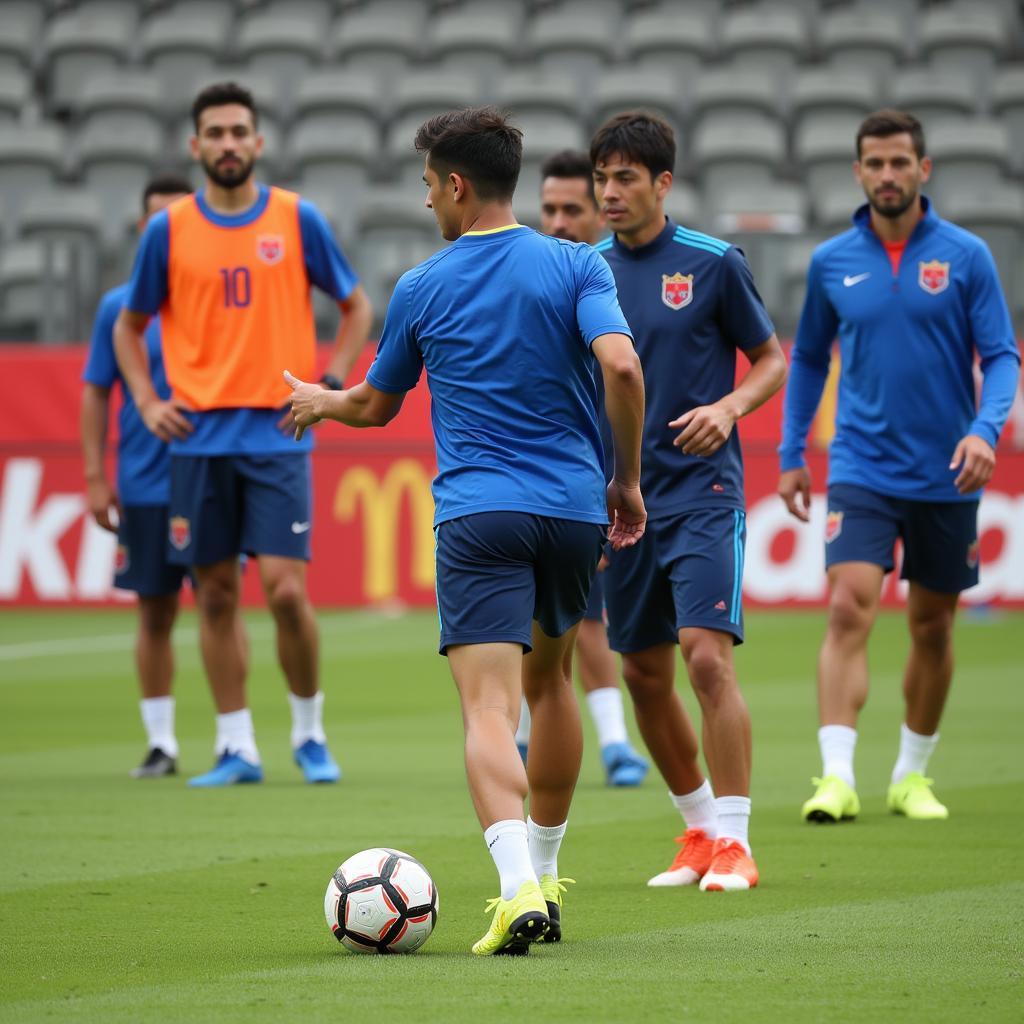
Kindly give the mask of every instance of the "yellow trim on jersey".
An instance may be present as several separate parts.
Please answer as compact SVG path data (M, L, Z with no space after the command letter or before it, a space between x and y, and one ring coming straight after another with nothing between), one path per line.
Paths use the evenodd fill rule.
M481 230L465 231L463 235L480 236L493 234L520 228L525 226L518 223L516 223L490 229Z

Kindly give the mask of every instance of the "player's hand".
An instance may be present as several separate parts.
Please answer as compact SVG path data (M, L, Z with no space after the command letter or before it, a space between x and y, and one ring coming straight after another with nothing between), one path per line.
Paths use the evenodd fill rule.
M123 510L116 494L105 477L87 480L87 501L90 512L98 525L105 530L117 533L117 523L111 513L120 521L123 517Z
M289 371L284 370L284 379L292 389L292 393L289 399L290 405L290 411L295 427L295 441L300 440L306 429L318 423L322 418L318 411L318 396L324 396L325 390L321 385L304 382L293 376Z
M949 466L950 470L960 470L954 481L959 493L968 494L980 489L989 481L994 471L996 460L994 449L981 437L969 434L960 440L955 450Z
M667 424L670 428L682 430L673 441L674 446L681 448L684 453L695 456L709 456L719 449L728 439L736 422L736 416L722 401L711 405L698 407L687 412Z
M626 486L613 479L607 489L607 500L608 514L611 525L608 534L608 539L614 551L635 545L644 534L647 518L647 514L639 486Z
M183 440L194 430L193 426L183 413L189 411L187 406L173 399L165 400L154 398L138 410L146 427L163 441L167 442L172 439Z
M809 522L809 518L811 502L811 480L810 473L807 467L802 467L783 472L780 477L778 487L778 492L789 512L802 522Z
M278 421L276 425L281 432L286 435L292 434L297 427L292 408L289 406ZM320 383L317 385L323 390L330 390L326 384Z
M604 572L610 563L609 555L606 551L602 551L597 567L597 572Z

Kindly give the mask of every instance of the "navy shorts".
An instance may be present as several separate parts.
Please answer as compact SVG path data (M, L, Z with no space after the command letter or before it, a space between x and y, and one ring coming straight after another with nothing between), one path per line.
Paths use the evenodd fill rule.
M442 522L436 529L436 572L441 654L451 645L504 642L521 644L526 652L532 650L532 622L536 620L541 630L550 637L559 637L582 619L607 528L594 524L517 512L482 512Z
M746 534L745 512L736 508L699 509L648 521L645 535L636 546L613 553L604 574L605 600L608 617L609 645L619 653L637 652L660 644L678 642L678 630L689 627L708 628L731 634L736 644L743 643L742 590L743 564Z
M243 553L309 560L312 519L310 460L307 452L258 456L171 456L172 485L168 527L170 561L186 565L208 565Z
M178 593L187 572L186 567L169 563L165 542L169 508L165 505L128 505L124 507L117 534L118 545L115 560L114 586L121 589L133 591L143 597L153 597Z
M583 618L589 620L604 621L605 600L604 599L603 572L596 572L590 590Z
M879 565L886 573L894 569L894 546L898 537L903 541L901 577L939 593L958 593L977 584L979 577L979 551L977 531L978 501L952 502L931 502L892 498L855 485L835 484L828 488L828 515L826 521L825 554L826 568L845 562L858 561Z

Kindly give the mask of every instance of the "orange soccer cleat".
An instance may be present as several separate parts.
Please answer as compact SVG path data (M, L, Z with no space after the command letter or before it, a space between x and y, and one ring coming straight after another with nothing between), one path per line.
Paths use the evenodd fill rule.
M722 838L715 842L711 864L701 881L700 887L701 891L735 891L751 889L758 884L759 875L755 862L740 843L734 840Z
M664 887L693 885L703 877L710 867L715 843L702 829L691 828L674 840L681 845L669 869L651 878L647 884L652 887Z

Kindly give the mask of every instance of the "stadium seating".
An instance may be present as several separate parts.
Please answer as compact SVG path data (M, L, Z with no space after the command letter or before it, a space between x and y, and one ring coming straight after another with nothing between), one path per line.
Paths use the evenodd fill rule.
M254 90L267 143L260 177L304 192L321 206L381 302L403 263L441 243L423 201L422 160L411 144L418 124L442 108L492 101L512 111L526 135L518 214L536 224L540 163L556 149L585 145L601 121L624 108L648 108L665 116L677 131L676 185L669 197L678 220L743 243L784 332L793 328L799 290L787 276L811 244L845 227L863 195L851 176L856 128L865 114L882 105L904 106L922 118L936 169L928 189L940 210L989 239L1023 325L1024 226L1020 213L1024 150L1024 12L1014 0L328 0L5 0L0 5L0 184L7 216L0 226L0 244L21 252L8 268L18 282L41 264L38 246L66 228L82 252L89 232L83 197L88 193L102 220L94 255L97 291L124 275L140 185L149 174L171 168L202 178L188 155L191 99L204 82L234 78ZM370 216L415 197L411 210L387 215L377 227ZM47 311L18 283L19 310ZM329 302L316 311L325 324L336 314ZM3 315L0 336L9 337L10 319ZM48 198L67 191L66 203Z

